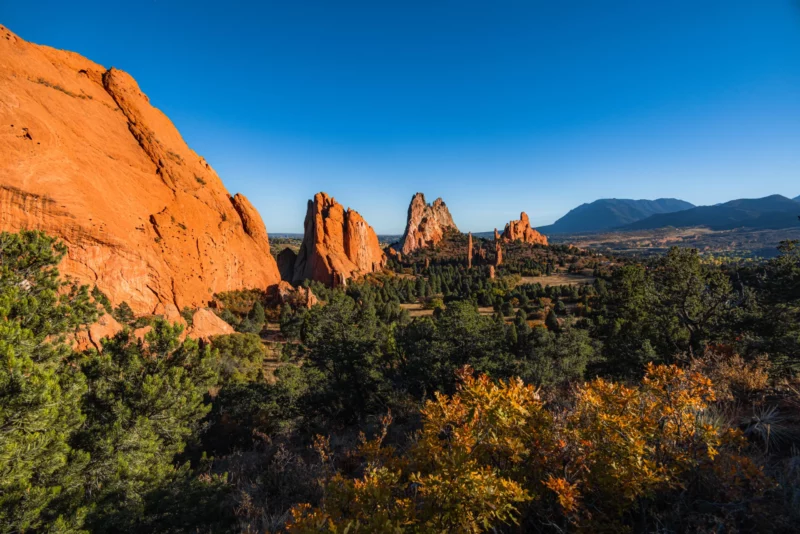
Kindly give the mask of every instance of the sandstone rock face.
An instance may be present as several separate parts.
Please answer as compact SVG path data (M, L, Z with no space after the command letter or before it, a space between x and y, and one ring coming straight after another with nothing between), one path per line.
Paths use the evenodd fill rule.
M124 328L111 314L106 313L99 318L97 322L89 326L87 330L80 331L76 336L75 349L81 351L92 347L98 350L102 350L101 340L105 338L110 338L114 336Z
M331 286L344 285L348 279L381 270L386 262L386 257L380 246L376 233L357 212L351 209L344 210L343 206L322 191L309 201L304 227L304 238L294 266L293 283L299 283L306 279L313 279Z
M28 43L0 25L0 230L40 229L61 238L70 249L59 270L87 284L97 285L116 306L125 300L136 313L153 313L158 305L173 304L178 308L204 306L215 292L245 288L265 288L280 281L277 266L269 251L268 237L262 219L246 198L240 195L230 196L216 173L205 160L190 149L169 119L151 104L131 76L119 70L105 68L77 54Z
M402 260L402 253L396 250L393 246L388 246L384 251L388 257L394 258L398 260Z
M527 214L522 212L519 220L513 220L506 224L505 228L502 234L501 239L507 242L519 241L530 244L548 245L547 238L531 227Z
M473 254L473 240L471 232L468 235L468 242L467 249L468 247L467 254L468 262L467 264L468 268L472 268Z
M295 288L285 281L281 281L275 288L273 298L276 303L283 304L289 304L303 307L310 309L319 302L318 298L313 293L310 288L306 288L302 286Z
M135 338L140 341L144 343L146 335L152 331L152 326L148 325L137 329L134 329L132 333Z
M192 326L188 332L188 337L208 341L213 337L217 335L224 335L234 333L234 329L227 323L211 311L204 308L195 311L192 317Z
M305 288L301 286L297 290L297 294L301 305L308 309L310 309L319 302L318 298L314 295L310 288Z
M280 304L289 303L293 297L295 290L293 286L289 282L282 280L278 285L273 287L268 296L273 302Z
M154 314L162 316L166 321L172 325L177 324L184 326L184 334L187 326L187 322L180 313L180 312L174 304L168 303L165 305L158 305L155 310Z
M458 230L447 207L442 199L438 198L431 204L427 204L423 193L418 192L413 197L409 206L407 224L401 243L402 247L401 252L405 255L418 249L432 247L442 240L445 231L449 229Z

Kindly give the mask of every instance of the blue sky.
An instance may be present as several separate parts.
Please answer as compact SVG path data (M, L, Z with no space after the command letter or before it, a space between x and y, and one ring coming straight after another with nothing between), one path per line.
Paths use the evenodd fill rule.
M173 120L191 147L210 161L231 192L243 192L259 209L270 233L301 231L307 198L322 189L361 213L379 233L402 233L410 196L422 190L430 200L442 195L461 230L486 231L527 211L533 224L548 224L578 204L605 197L630 198L678 197L700 205L777 193L793 197L800 194L800 0L580 1L337 1L223 2L148 0L137 2L31 1L2 3L0 21L26 40L78 52L102 64L131 72L151 101Z

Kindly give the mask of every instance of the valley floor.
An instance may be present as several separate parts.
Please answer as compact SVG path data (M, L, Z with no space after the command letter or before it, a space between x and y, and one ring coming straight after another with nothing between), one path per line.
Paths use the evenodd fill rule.
M777 230L758 230L742 229L717 231L701 227L693 228L670 228L625 232L613 232L559 235L550 237L551 243L570 244L580 248L610 251L617 254L645 256L664 254L671 246L696 248L703 254L725 255L744 258L753 257L771 257L775 255L777 246L781 241L800 238L800 227Z

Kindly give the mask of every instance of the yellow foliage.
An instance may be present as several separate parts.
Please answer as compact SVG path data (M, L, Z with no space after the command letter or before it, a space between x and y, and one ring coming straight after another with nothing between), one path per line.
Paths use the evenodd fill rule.
M337 473L328 480L323 504L318 510L305 506L295 508L289 531L294 533L327 532L483 532L499 524L517 521L523 511L534 521L591 531L614 530L624 524L624 514L637 509L637 503L663 492L686 488L689 475L711 477L723 486L716 494L732 498L768 488L765 478L752 462L734 453L741 438L739 432L708 424L703 414L716 396L711 380L699 372L671 366L649 365L641 384L632 387L598 378L577 388L570 410L553 414L543 403L536 389L518 379L496 382L465 368L460 374L460 389L451 397L438 394L422 408L423 426L409 450L402 456L383 444L390 418L385 419L383 432L371 441L363 439L358 451L365 461L363 477L354 480Z
M535 390L518 380L507 384L495 384L484 376L476 378L465 371L459 393L451 398L439 395L423 409L424 426L413 446L403 458L393 454L392 448L382 447L389 420L384 421L384 430L374 441L363 440L358 452L366 459L365 476L354 480L335 474L327 484L323 510L313 510L306 506L294 509L289 531L294 533L325 532L398 532L405 529L417 532L482 532L493 524L512 520L518 512L517 505L532 498L516 480L500 474L500 465L512 472L527 456L529 439L545 419L546 414Z
M708 376L713 382L718 399L723 401L744 400L753 394L762 391L768 387L769 382L770 362L766 356L760 356L751 361L747 361L728 347L722 346L716 346L705 351L702 357L692 359L690 364L691 368Z

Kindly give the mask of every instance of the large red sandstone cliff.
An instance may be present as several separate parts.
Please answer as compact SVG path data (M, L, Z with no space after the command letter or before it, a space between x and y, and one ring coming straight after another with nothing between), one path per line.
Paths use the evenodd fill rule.
M349 279L377 271L383 268L386 262L386 257L380 246L376 233L357 212L351 209L344 210L343 206L322 191L315 195L314 199L309 201L304 226L304 238L292 272L292 281L298 283L306 279L313 279L329 285L343 285Z
M69 253L59 269L85 283L96 284L116 304L126 300L137 313L150 313L160 304L172 303L178 307L204 305L216 292L246 287L264 288L279 282L278 268L270 253L266 230L259 214L243 195L230 196L216 173L203 158L190 149L169 119L152 105L129 74L113 68L107 69L77 54L26 42L0 25L0 230L42 229L63 239L69 247Z
M527 214L522 212L519 220L513 220L506 224L504 231L500 237L504 241L508 242L521 241L525 243L534 244L547 245L548 242L546 237L531 227Z
M418 192L412 198L408 212L407 225L402 240L402 253L407 254L421 248L426 248L434 246L441 241L445 232L449 229L458 230L446 205L442 199L438 198L431 204L427 204L423 193Z

